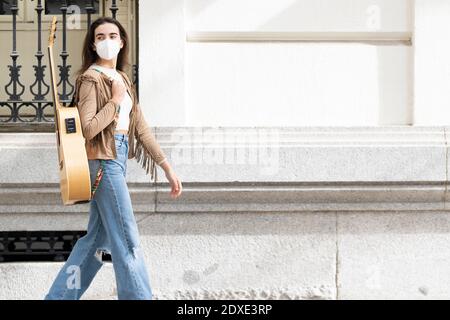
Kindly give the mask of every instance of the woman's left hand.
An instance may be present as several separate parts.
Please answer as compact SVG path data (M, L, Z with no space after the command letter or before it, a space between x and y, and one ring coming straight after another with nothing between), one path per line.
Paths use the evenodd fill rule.
M182 190L182 185L181 180L180 180L172 169L165 171L166 178L167 178L169 182L171 187L171 191L170 193L171 197L175 199L176 198L181 194Z

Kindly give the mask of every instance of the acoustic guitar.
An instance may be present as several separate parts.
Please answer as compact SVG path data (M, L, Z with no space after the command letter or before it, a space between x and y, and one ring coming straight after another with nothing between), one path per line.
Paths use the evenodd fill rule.
M50 68L52 93L54 108L56 137L59 168L61 197L64 205L71 205L75 204L86 203L91 200L91 184L88 161L85 146L85 139L82 133L80 118L78 108L61 106L58 95L55 73L55 66L53 58L53 46L56 35L56 28L57 20L54 16L50 28L48 48L49 64Z

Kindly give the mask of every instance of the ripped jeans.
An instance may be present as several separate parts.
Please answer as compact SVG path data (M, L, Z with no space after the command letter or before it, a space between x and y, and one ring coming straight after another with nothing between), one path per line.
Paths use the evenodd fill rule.
M140 244L138 229L134 215L131 200L126 182L126 173L128 153L128 136L120 133L114 133L117 155L117 159L109 160L104 160L104 169L103 176L93 198L90 203L89 220L86 234L77 241L70 255L62 268L57 275L49 291L45 296L44 300L78 300L88 288L97 273L103 265L102 256L103 251L111 254L117 289L118 299L136 300L141 299L152 300L152 293L149 278ZM100 164L100 160L89 160L91 184L95 181L96 174Z

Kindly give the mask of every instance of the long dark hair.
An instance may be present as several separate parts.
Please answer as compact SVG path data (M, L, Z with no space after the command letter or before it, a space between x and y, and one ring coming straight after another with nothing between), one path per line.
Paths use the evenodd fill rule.
M127 33L124 27L116 19L109 17L100 17L93 22L90 26L88 31L85 37L82 54L82 67L78 70L76 74L80 75L90 67L90 65L96 62L98 58L97 52L93 50L94 46L95 38L95 31L97 27L101 25L106 23L110 23L115 24L118 28L120 32L120 37L123 42L123 47L120 51L118 55L117 60L116 69L120 70L124 72L130 67L129 58L129 38Z

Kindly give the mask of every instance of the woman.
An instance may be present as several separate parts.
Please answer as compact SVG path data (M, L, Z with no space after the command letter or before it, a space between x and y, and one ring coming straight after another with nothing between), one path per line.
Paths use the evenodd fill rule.
M119 299L152 299L152 293L140 243L138 231L126 182L127 159L136 158L147 171L151 170L151 178L153 179L156 163L163 169L171 187L171 197L176 198L181 194L182 184L172 169L164 153L160 148L146 122L137 99L135 87L131 83L123 69L128 66L128 37L126 31L116 19L101 17L92 23L85 39L83 50L83 63L77 78L75 100L79 111L83 135L85 139L92 185L93 198L90 203L90 212L87 233L77 241L67 261L58 274L45 299L80 299L103 264L102 255L105 251L111 254Z

